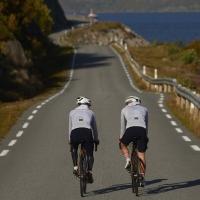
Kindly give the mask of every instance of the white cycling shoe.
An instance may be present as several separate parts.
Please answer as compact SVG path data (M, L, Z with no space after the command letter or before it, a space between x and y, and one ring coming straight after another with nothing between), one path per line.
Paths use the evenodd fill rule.
M126 170L130 170L131 165L131 161L129 160L127 160L126 163L125 168Z

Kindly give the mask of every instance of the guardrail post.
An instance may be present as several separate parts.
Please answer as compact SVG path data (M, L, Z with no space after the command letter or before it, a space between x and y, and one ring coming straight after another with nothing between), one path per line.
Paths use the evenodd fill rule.
M181 108L184 108L185 104L185 100L182 96L181 99L181 103L180 101L181 105L180 104Z
M162 92L162 85L157 86L159 87L158 91L161 92Z
M168 85L164 84L164 92L167 92L167 86Z
M127 43L124 44L125 50L127 50Z
M120 42L121 45L123 45L123 39L121 39Z
M197 107L195 106L194 105L194 110L193 119L197 119L199 114L199 111Z
M71 30L74 30L74 26L72 26Z
M154 79L157 79L157 69L154 69Z
M118 41L118 39L116 35L115 37L115 41Z
M177 105L180 106L181 100L181 99L179 95L177 95L176 100Z
M146 74L146 66L143 66L143 74L147 75Z
M185 105L187 106L185 106L188 111L190 108L190 103L188 99L186 99Z
M171 87L172 86L168 85L168 92L171 93Z

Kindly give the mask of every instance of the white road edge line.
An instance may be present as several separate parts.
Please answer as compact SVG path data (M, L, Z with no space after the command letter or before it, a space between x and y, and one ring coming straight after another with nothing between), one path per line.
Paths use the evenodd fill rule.
M22 127L23 128L27 128L29 124L27 121Z
M174 127L175 126L177 125L175 121L171 121L171 123Z
M182 138L186 141L190 142L191 140L186 136L182 136Z
M28 120L34 119L33 118L32 114L31 116L28 117Z
M176 130L177 132L182 133L183 132L180 128L176 128Z
M36 107L38 108L37 109L41 108L43 106L40 105Z
M171 119L172 117L168 114L166 114L166 117Z
M198 151L200 151L200 148L196 145L189 145L191 146L193 150Z
M130 84L137 92L142 93L142 91L140 90L133 84L132 79L131 79L129 74L121 57L119 54L114 48L110 47L118 57L126 74L129 80Z
M37 110L35 110L31 113L34 114L38 113L37 112Z
M17 137L21 137L21 136L23 133L23 131L19 131L16 136Z
M13 146L17 141L18 140L13 140L7 145L9 146Z
M0 156L4 156L8 154L9 150L3 150L0 155Z
M163 112L168 112L164 109L162 109Z
M159 107L163 107L163 104L159 104Z

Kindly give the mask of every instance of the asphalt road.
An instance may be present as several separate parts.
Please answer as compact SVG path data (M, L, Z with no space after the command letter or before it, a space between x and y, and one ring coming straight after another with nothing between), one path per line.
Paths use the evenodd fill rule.
M200 199L200 151L195 151L190 145L195 145L200 146L200 141L191 134L186 128L182 126L178 119L171 114L165 103L166 96L165 94L145 92L136 90L131 84L129 79L117 54L110 47L104 46L79 46L74 57L73 72L65 88L45 101L33 106L26 110L17 123L11 130L6 137L1 143L0 148L0 199L5 200L74 200L81 199L79 189L79 180L74 177L72 173L73 169L68 143L68 115L70 111L76 107L75 100L80 94L89 97L92 102L92 109L96 116L99 133L100 144L97 152L94 153L95 158L95 162L93 170L94 179L94 183L88 186L88 192L84 199L92 200L101 199L113 199L118 200L127 199L170 200L168 199L195 200ZM121 110L124 106L124 99L130 95L134 95L140 97L142 101L142 105L148 108L149 112L149 136L150 140L147 153L147 170L146 175L147 187L139 189L139 197L135 197L131 189L131 180L130 176L124 169L125 161L118 147L117 139L120 132L120 114ZM192 141L184 141L189 139Z

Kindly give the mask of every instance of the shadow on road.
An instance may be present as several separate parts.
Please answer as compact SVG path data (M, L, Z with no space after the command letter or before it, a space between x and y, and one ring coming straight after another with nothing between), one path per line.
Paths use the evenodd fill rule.
M168 184L164 184L157 187L152 188L148 189L142 191L142 194L139 195L143 196L148 195L153 195L166 192L175 190L180 189L188 188L196 186L199 186L200 184L200 179L195 180L191 181L183 182Z
M110 186L110 187L98 190L92 191L88 193L87 194L88 197L91 196L99 195L113 192L118 191L129 189L133 188L132 187L131 183L127 183L125 184L119 184ZM164 180L167 180L165 179L155 179L157 180L147 181L147 185L149 185L161 182Z

